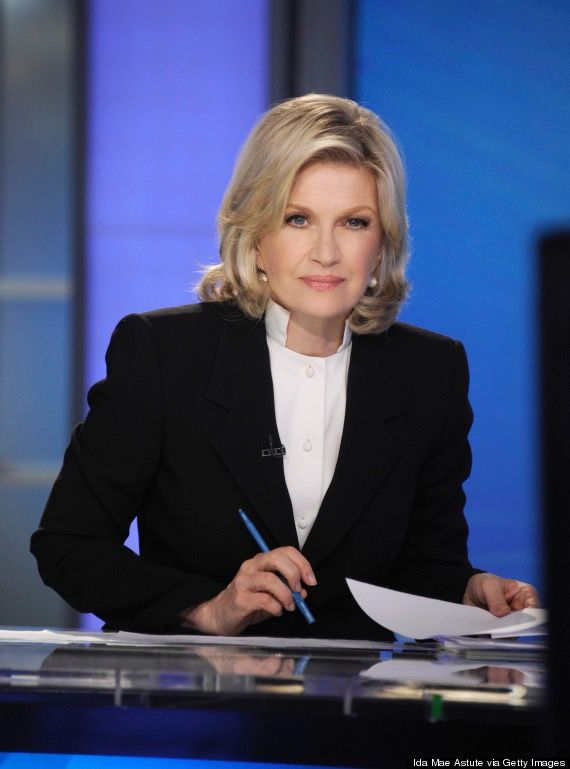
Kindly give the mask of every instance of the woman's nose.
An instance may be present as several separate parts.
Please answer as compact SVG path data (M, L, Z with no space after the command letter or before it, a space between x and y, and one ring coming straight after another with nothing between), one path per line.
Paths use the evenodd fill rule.
M317 236L313 251L313 259L318 262L323 266L329 266L337 262L339 258L338 246L335 239L333 232L328 230L321 230Z

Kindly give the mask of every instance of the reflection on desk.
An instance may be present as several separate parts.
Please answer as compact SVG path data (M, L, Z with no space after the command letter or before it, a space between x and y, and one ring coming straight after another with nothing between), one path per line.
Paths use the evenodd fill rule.
M379 737L384 755L409 756L414 745L420 750L444 740L447 752L453 750L454 739L464 751L471 741L475 751L488 742L490 751L515 743L530 750L538 744L537 720L542 710L544 662L539 658L522 666L520 662L457 660L434 642L384 645L379 650L326 648L267 649L262 646L198 643L143 647L116 647L82 642L78 633L76 643L53 647L33 644L0 643L0 718L10 725L0 740L0 748L15 749L41 750L59 740L57 750L142 755L185 755L189 757L292 762L299 761L350 766L378 766ZM434 697L443 703L435 720L431 705ZM223 725L228 720L242 724L239 729ZM210 727L218 737L206 739ZM63 721L54 718L54 712L65 715ZM33 718L34 735L26 725ZM169 739L162 739L161 729L167 731ZM59 721L75 728L58 727ZM479 722L479 735L472 723Z

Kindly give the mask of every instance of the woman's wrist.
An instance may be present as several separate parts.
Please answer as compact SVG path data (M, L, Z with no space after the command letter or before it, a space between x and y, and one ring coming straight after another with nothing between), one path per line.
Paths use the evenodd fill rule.
M188 628L192 630L197 630L204 633L213 633L214 631L209 628L211 621L210 607L211 601L206 601L187 608L180 612L178 616L180 617L182 627Z

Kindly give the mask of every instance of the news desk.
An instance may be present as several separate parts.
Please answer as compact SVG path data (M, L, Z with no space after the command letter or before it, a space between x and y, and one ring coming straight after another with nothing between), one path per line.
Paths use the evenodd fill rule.
M540 756L545 664L541 653L505 655L451 654L432 643L370 644L369 648L270 648L197 642L139 647L86 643L78 632L76 641L65 645L0 641L0 751L15 752L148 756L264 762L296 763L352 767L399 767L414 759L436 756ZM364 676L374 666L377 679Z

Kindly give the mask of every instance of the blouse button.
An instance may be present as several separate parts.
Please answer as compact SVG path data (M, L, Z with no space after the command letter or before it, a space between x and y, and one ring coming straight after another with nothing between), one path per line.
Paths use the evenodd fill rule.
M301 517L299 521L299 528L304 529L307 527L307 523L304 517Z
M305 369L306 376L310 378L314 377L315 373L315 369L313 365L312 364L308 364Z
M310 452L312 448L312 444L310 439L307 439L303 444L303 450L306 452Z

